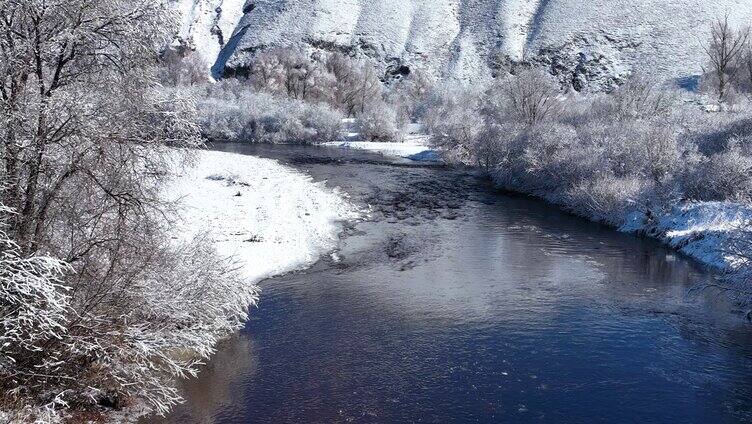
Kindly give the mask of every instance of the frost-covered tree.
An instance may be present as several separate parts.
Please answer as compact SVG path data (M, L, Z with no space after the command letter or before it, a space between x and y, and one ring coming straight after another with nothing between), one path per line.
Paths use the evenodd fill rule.
M255 143L312 143L337 139L342 123L342 114L323 103L312 103L266 92L257 92L242 82L235 80L223 80L211 86L197 90L195 97L203 99L197 102L197 120L203 134L209 139L219 141L237 141Z
M302 51L288 48L275 48L260 53L255 57L250 69L250 81L258 89L275 93L283 94L291 98L302 100L312 100L319 94L317 85L320 72L318 64Z
M250 67L250 83L256 90L274 94L279 98L278 105L285 103L284 98L303 101L312 107L294 107L299 111L303 110L325 112L317 103L326 103L332 108L341 111L348 117L364 117L366 127L370 129L366 137L383 140L399 138L397 129L400 125L401 117L396 114L396 106L386 101L384 85L380 79L375 64L369 61L356 59L337 52L326 55L317 54L311 55L293 48L275 48L260 52L255 57ZM311 137L301 137L283 138L282 141L295 142L313 142L317 134L312 132ZM285 123L281 122L274 127L287 127L293 131L272 131L278 132L301 133ZM253 134L258 132L260 122L251 127ZM318 117L324 118L327 113L319 113ZM323 141L331 138L327 137L318 139ZM291 115L292 121L299 117ZM290 106L295 103L286 102ZM309 120L303 117L303 121ZM259 139L255 136L250 138Z
M386 95L388 104L394 108L402 121L407 122L420 120L426 113L430 95L435 83L429 76L419 70L413 70L407 77L391 82Z
M152 68L157 56L156 47L169 23L164 5L155 1L73 0L3 0L0 4L0 107L4 117L0 127L4 142L2 154L7 187L3 194L4 203L18 212L11 227L23 253L34 252L51 223L52 203L77 179L85 180L113 198L130 199L124 192L108 190L106 177L98 176L96 167L110 158L119 160L129 151L136 157L138 148L171 139L177 142L190 133L189 125L180 121L174 109L175 103L159 96Z
M4 327L0 365L0 411L31 411L29 417L51 417L78 410L97 410L97 404L121 406L129 402L145 402L160 413L180 399L172 380L195 372L197 364L210 353L216 340L236 328L255 299L255 291L236 276L234 264L216 255L201 241L181 243L170 237L174 206L162 200L161 188L181 159L171 147L199 145L197 128L189 119L192 105L176 91L162 91L155 65L171 31L170 7L160 0L0 0L0 203L4 204L0 257L1 262L0 317Z
M481 102L480 95L466 87L446 84L436 88L429 101L424 121L425 125L431 136L431 143L460 158L468 157L468 151L484 128L485 122L481 113Z
M390 142L399 141L401 137L397 124L398 119L395 111L384 104L370 107L360 114L359 124L360 128L360 135L366 140L371 141Z
M728 14L723 18L711 23L710 40L704 47L709 63L709 70L718 100L721 104L727 100L732 81L738 69L737 63L743 56L748 44L750 32L749 28L736 29L731 26Z
M257 53L249 68L249 79L253 87L260 91L265 91L288 97L293 99L312 102L325 101L329 98L332 89L329 75L321 62L313 58L304 51L292 48L274 48Z
M8 219L14 212L0 204L0 380L0 390L21 394L28 389L27 383L35 381L35 375L55 374L65 358L49 356L31 368L26 358L43 355L47 345L65 337L71 310L70 304L69 287L65 286L63 279L71 270L67 264L57 259L44 256L36 256L24 257L19 247L6 233Z
M620 120L641 119L648 119L668 116L676 104L675 97L670 91L661 86L656 82L641 74L633 74L616 90L609 96L605 96L608 107L603 113L609 114L609 118L615 117Z
M344 111L348 118L363 113L373 104L382 103L383 85L378 76L373 65L366 61L357 61L339 53L334 53L327 59L326 68L334 77L333 91L334 95L333 102Z
M283 82L285 78L285 69L281 60L281 51L275 49L259 52L251 64L249 77L251 82L257 89L278 92L283 88Z
M209 66L201 56L195 52L187 50L181 47L171 47L164 50L161 55L161 60L162 68L160 74L160 81L167 86L178 86L207 84L210 80L207 70Z
M747 47L740 62L740 73L739 78L741 81L741 85L748 93L752 93L752 42L748 42Z
M532 127L542 123L560 111L561 107L558 98L560 90L551 77L538 69L525 70L507 80L499 86L500 90L499 95L503 97L508 108L508 112L514 115L518 121Z
M278 51L280 63L284 71L283 78L283 85L288 96L295 99L304 100L313 98L319 71L318 64L312 60L303 53L290 49L282 49Z
M713 200L727 200L752 203L752 154L744 151L739 140L732 140L727 148L704 159L700 164L690 171L686 184L689 194L696 199L712 201Z

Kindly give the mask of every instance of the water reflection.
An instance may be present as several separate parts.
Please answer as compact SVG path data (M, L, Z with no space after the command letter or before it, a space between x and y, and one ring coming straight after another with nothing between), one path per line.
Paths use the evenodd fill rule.
M180 407L166 419L152 419L158 423L185 423L210 424L219 421L228 407L234 409L243 404L243 398L239 397L236 389L242 382L252 378L258 366L258 361L252 342L247 334L241 333L222 343L221 343L216 354L208 364L202 368L198 378L181 381L181 389L188 402Z

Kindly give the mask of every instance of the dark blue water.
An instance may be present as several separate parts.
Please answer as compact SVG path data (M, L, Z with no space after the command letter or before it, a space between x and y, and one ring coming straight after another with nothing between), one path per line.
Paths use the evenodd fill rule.
M184 383L187 402L166 420L175 423L263 423L544 422L689 423L742 422L752 420L752 329L720 295L712 291L688 292L713 277L705 269L652 241L618 233L561 212L539 201L497 193L469 172L391 162L372 155L311 148L224 145L223 149L277 158L351 194L352 201L372 206L372 219L345 227L336 259L327 257L309 270L263 281L261 302L243 331L224 345L198 378Z

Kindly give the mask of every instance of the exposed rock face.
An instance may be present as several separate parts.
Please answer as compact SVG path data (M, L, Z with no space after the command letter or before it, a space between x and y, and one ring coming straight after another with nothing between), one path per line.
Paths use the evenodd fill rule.
M579 90L592 89L607 90L635 69L665 78L682 78L699 73L703 57L702 43L706 38L710 22L728 12L733 24L752 23L752 0L522 0L247 0L178 0L194 4L193 20L209 30L193 30L194 43L210 55L217 51L214 70L216 75L246 67L256 52L267 47L296 45L330 51L341 51L354 56L366 56L380 60L386 66L397 63L410 69L420 69L438 76L474 81L485 79L519 64L531 64L547 67L564 82ZM221 54L215 46L205 48L196 40L206 32L216 46L223 46ZM219 4L222 12L215 26L210 17ZM235 19L242 14L230 37L227 23Z
M515 61L504 55L497 56L497 61L490 63L495 75L507 72L514 72L517 67L538 67L546 69L558 78L562 85L568 86L577 91L611 91L624 81L636 68L647 72L637 64L628 63L626 56L635 52L640 48L641 43L628 40L619 40L612 37L599 35L593 36L577 35L570 41L558 46L543 47L522 59Z

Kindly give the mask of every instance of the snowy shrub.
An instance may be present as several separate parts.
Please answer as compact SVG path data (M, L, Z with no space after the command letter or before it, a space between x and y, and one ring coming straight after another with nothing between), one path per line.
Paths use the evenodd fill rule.
M207 97L199 103L199 118L203 132L208 138L216 140L241 140L251 142L294 143L312 143L337 139L340 133L342 117L357 118L362 129L361 134L366 140L393 141L401 139L400 127L428 111L429 90L432 86L431 80L418 72L410 72L409 76L389 81L390 87L385 87L384 77L377 71L378 63L365 59L358 59L336 52L327 54L319 52L312 54L292 48L274 48L257 53L249 68L247 81L222 81L206 90Z
M205 84L209 82L209 65L195 52L186 52L182 49L176 49L170 48L165 50L162 54L161 60L160 79L163 84L172 86L183 85L192 85Z
M523 128L510 123L492 123L483 128L475 138L473 145L468 147L468 151L472 153L474 164L480 167L493 175L497 175L498 179L502 179L502 173L509 176L511 168L516 164L514 152L519 152L521 148L518 147L523 132Z
M278 94L283 94L292 99L316 101L330 89L320 83L325 80L322 76L324 72L321 65L303 51L290 48L275 48L260 53L255 57L250 68L249 80L257 90Z
M736 85L741 92L752 93L752 42L748 42L746 50L742 56L738 65L739 68L736 74Z
M107 310L89 312L108 317L108 321L91 320L92 335L80 335L67 350L66 355L70 358L92 355L98 358L98 363L109 371L99 377L89 390L87 396L117 399L145 399L158 413L163 413L180 400L178 389L173 383L175 379L196 375L199 365L213 353L217 342L239 328L247 315L249 306L255 304L257 297L256 290L236 274L237 265L220 256L203 241L199 239L175 249L168 245L155 245L149 265L136 271L134 282L124 281L111 288L117 291L128 290L117 296L117 305L109 305ZM109 330L112 337L104 339L95 335L104 330L116 322L118 330Z
M409 77L404 78L391 82L386 94L387 104L392 105L397 114L399 121L403 123L416 122L422 119L428 111L430 95L436 83L430 77L419 70L412 70Z
M732 141L736 141L741 147L745 146L752 137L752 120L749 113L726 112L709 114L701 111L692 111L683 121L683 125L687 128L685 137L689 143L695 145L700 153L707 156L726 150Z
M220 141L236 141L256 143L264 142L271 143L312 143L330 141L337 138L341 129L342 115L325 104L317 103L310 103L267 93L257 93L235 81L227 82L222 81L209 90L207 98L197 103L198 122L202 132L209 139Z
M268 92L279 96L314 103L325 103L341 111L349 118L363 113L369 108L380 103L383 96L383 84L379 78L375 64L366 60L355 59L336 52L324 57L309 54L305 51L292 48L274 48L257 53L251 64L249 74L249 82L256 91Z
M397 115L395 111L385 105L371 107L364 112L360 114L358 120L360 128L360 134L363 139L370 141L392 142L401 140L401 134L397 122Z
M681 165L683 150L678 139L678 135L672 125L665 120L655 119L651 120L633 120L604 123L592 128L583 128L580 132L589 143L599 144L603 146L605 156L611 171L618 176L625 176L634 175L652 179L656 183L662 184L668 182Z
M737 143L732 142L727 150L714 154L698 166L696 171L692 173L686 182L689 196L699 200L729 200L743 202L752 202L752 155L745 154Z
M597 96L591 105L589 113L601 118L613 120L615 118L621 121L625 121L637 119L649 119L669 116L676 104L676 95L643 75L635 74L629 78L611 94Z
M303 124L306 128L314 129L315 133L312 138L304 140L305 143L315 143L323 141L330 141L338 139L342 130L342 123L343 115L337 111L324 104L311 104L305 108L301 117Z
M559 99L560 89L550 76L536 69L537 70L525 70L501 83L501 85L491 94L501 96L504 100L509 112L516 120L529 126L534 126L554 117L561 111L561 105Z
M527 133L524 150L514 155L524 166L523 172L526 177L525 187L535 193L545 193L552 192L579 182L603 171L598 165L599 156L591 154L584 157L582 153L591 152L578 144L577 134L574 128L565 124L557 124L541 125Z
M6 234L8 219L14 212L0 204L0 390L6 392L6 397L1 399L0 412L7 407L13 396L22 396L26 390L37 390L35 375L40 374L56 375L60 373L61 362L67 358L50 356L40 363L36 364L28 360L45 352L46 345L66 337L68 321L71 315L71 288L65 285L64 278L74 270L67 264L57 259L43 256L23 256L19 246ZM33 411L19 411L22 407L17 406L11 412L19 422L33 418ZM46 407L54 408L54 399L44 405L24 405L40 412ZM15 400L21 404L29 401Z
M480 114L480 96L464 87L443 86L437 88L430 98L424 124L430 135L432 144L445 150L452 155L456 155L460 160L469 158L469 149L474 143L486 124Z
M651 188L651 184L647 181L638 177L618 177L606 174L596 179L584 180L568 189L562 198L554 199L576 213L586 216L593 220L617 226L623 224L628 214L635 210L649 210L650 206L648 199Z
M480 95L447 87L434 93L426 121L434 143L450 153L449 158L486 168L496 183L506 188L531 193L569 207L600 220L616 223L630 206L664 210L686 195L681 186L687 179L686 170L702 160L698 150L686 135L688 126L684 115L673 110L676 99L643 79L636 77L615 93L587 98L562 97L555 86L545 80L545 75L526 72L509 79L494 83Z
M246 132L253 132L253 128L248 125L251 121L248 111L237 105L231 105L217 99L206 99L198 104L198 122L204 135L212 140L235 140L248 138Z

